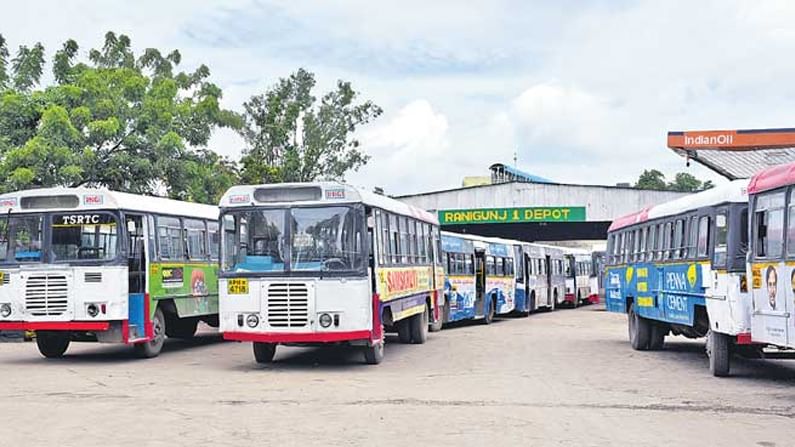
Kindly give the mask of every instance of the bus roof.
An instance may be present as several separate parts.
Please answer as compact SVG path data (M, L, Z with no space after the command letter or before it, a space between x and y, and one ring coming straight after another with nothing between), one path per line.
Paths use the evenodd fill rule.
M86 210L115 209L154 213L168 215L189 216L199 218L217 220L219 216L219 211L217 206L180 201L159 197L139 195L96 188L43 188L39 189L24 190L0 195L0 214L11 213L10 214L36 212ZM39 204L34 205L32 198L51 199L51 207L45 199ZM28 202L29 206L22 202Z
M299 202L303 204L341 204L362 203L368 206L379 208L398 214L413 217L438 226L438 218L434 214L383 195L373 193L339 182L313 182L309 183L288 183L232 186L221 198L220 207L225 208L256 206L287 206Z
M613 231L636 224L663 217L675 215L698 209L703 207L716 205L724 203L742 203L748 201L748 179L738 179L707 190L673 200L620 217L614 220L607 231Z
M755 194L785 186L795 184L795 162L770 167L755 174L751 179L748 188L749 194Z

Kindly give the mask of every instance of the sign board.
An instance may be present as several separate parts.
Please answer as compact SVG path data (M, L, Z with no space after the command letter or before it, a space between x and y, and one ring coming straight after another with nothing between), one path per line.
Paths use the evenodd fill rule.
M469 224L510 223L553 222L579 222L587 220L585 207L523 207L519 208L495 208L473 209L442 210L437 213L441 225Z

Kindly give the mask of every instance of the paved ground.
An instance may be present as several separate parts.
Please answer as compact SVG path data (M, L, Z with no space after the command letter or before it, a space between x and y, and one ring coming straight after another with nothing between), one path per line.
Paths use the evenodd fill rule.
M73 343L66 358L58 361L43 360L31 343L0 344L0 445L254 445L358 445L401 446L424 445L719 446L795 446L795 360L740 361L734 369L734 378L719 379L709 376L702 343L676 338L661 352L633 352L627 344L625 317L589 307L494 322L492 326L464 325L433 334L424 346L402 345L391 339L382 366L364 366L357 351L280 348L275 364L265 367L254 364L250 344L222 343L216 335L204 334L192 343L168 342L163 354L154 360L136 360L125 347Z

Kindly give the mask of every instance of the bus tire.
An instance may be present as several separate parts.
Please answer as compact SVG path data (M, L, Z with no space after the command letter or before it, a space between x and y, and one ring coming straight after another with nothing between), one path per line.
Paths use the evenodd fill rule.
M664 348L664 344L665 338L668 333L669 329L667 324L661 323L653 323L651 326L649 346L649 350L660 350Z
M648 350L651 336L651 325L648 320L638 315L635 311L634 304L631 304L628 312L628 328L630 343L634 350Z
M166 335L166 324L164 315L161 309L158 307L155 312L154 318L152 322L154 335L152 340L134 345L134 349L137 356L143 358L152 358L158 356L160 353L164 344Z
M256 363L263 364L271 363L275 355L277 344L273 343L253 342L253 351Z
M483 324L488 325L493 322L496 310L495 307L495 301L493 297L488 299L486 312L484 314Z
M424 344L427 340L428 335L429 317L428 309L426 306L425 309L422 313L412 316L409 321L411 336L411 342L415 344Z
M38 331L36 334L36 341L39 352L46 358L61 358L70 345L71 337L69 332L43 331Z
M180 318L175 315L168 319L167 318L166 331L166 335L170 338L177 338L188 339L193 337L196 333L199 319L193 318Z
M709 360L709 369L713 376L718 377L724 377L729 375L730 369L730 359L731 341L729 336L725 334L715 332L710 330L707 335L706 349Z
M439 316L437 320L430 323L428 328L430 332L438 332L442 330L443 326L443 314L440 310L440 312ZM429 316L430 316L434 315L430 309L428 310Z
M411 343L412 336L411 333L411 327L410 323L412 318L407 318L395 322L395 327L397 331L399 340L402 343L406 344Z
M383 340L381 340L365 347L363 351L365 362L370 365L375 365L379 364L383 361L384 355L384 344Z

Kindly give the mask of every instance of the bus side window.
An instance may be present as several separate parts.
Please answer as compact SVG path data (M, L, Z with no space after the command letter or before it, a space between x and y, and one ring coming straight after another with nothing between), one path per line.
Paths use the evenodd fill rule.
M715 215L715 246L713 256L713 265L717 267L726 267L727 260L728 240L728 220L726 211L721 210Z
M784 192L778 192L770 194L759 195L756 200L755 225L755 232L757 244L756 255L763 258L775 259L781 256L783 250Z
M709 216L702 216L699 220L699 225L697 247L697 257L703 257L707 256L708 252L709 234Z
M795 189L792 189L790 192L787 223L788 227L787 232L787 253L788 257L795 257Z

